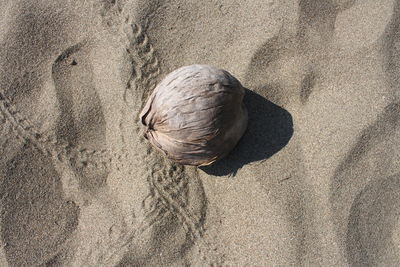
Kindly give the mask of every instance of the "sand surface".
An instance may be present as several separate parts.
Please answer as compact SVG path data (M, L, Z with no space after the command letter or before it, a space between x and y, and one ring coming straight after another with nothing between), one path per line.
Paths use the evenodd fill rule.
M0 7L0 266L400 266L400 1L392 0L189 0L2 0ZM210 166L198 168L180 166L167 160L143 139L138 114L155 85L170 72L179 67L192 64L209 64L228 70L247 88L245 100L249 113L248 130L232 153L226 158Z

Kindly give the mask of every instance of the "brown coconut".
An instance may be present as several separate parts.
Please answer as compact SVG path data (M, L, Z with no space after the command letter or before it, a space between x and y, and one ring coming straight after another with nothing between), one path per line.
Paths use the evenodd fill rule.
M239 81L226 71L207 65L190 65L178 69L167 75L155 88L140 115L141 122L146 127L144 135L154 146L172 160L181 164L199 166L208 165L225 156L233 149L244 133L247 126L247 111L243 101L245 90Z

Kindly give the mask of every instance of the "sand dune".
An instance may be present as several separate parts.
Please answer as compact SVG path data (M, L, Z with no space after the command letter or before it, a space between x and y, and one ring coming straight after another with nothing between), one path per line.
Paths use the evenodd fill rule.
M399 36L400 1L348 0L249 1L227 0L188 1L178 0L129 0L55 1L7 0L0 3L0 181L0 266L395 266L400 264L399 183L400 164L399 93ZM155 85L170 72L179 67L192 64L210 64L229 71L247 88L245 101L249 114L248 129L236 148L225 158L210 166L198 168L181 166L167 160L143 138L138 115Z

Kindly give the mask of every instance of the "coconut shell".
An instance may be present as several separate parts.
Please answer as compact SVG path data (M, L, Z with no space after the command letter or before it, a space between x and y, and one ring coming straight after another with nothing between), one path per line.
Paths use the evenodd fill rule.
M239 81L226 71L207 65L192 65L180 68L167 75L156 87L147 102L140 115L141 122L146 127L144 135L154 146L172 160L181 164L199 166L208 165L227 155L235 146L244 133L247 126L247 111L243 102L245 90Z

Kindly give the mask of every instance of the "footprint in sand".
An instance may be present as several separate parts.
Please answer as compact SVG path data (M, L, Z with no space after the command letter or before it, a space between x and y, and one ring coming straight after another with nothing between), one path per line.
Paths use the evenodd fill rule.
M53 257L77 226L79 210L75 203L69 199L63 180L64 168L71 168L70 172L78 181L79 185L76 189L84 191L94 190L104 184L107 173L104 168L94 167L89 164L90 159L78 157L73 152L68 156L68 151L84 152L88 155L94 155L93 151L103 150L105 146L105 123L101 110L98 98L91 82L92 72L85 53L84 45L80 44L68 49L58 57L53 66L52 71L57 100L59 104L58 117L55 134L56 143L36 139L41 135L32 130L32 125L26 126L27 122L20 118L20 114L14 111L9 112L7 108L12 109L10 103L3 101L3 113L10 116L4 119L4 124L8 123L22 139L21 143L26 145L5 164L6 168L3 172L4 177L1 181L2 217L2 238L5 245L5 253L11 264L20 265L26 264L30 261L45 262ZM56 163L53 156L70 159L70 162ZM67 144L67 149L58 148L57 144Z
M28 146L17 154L9 164L0 185L0 191L2 210L1 217L2 239L5 245L5 253L11 266L28 266L33 262L46 262L55 256L56 252L62 248L63 244L71 235L77 226L79 209L73 202L65 199L62 188L59 174L54 167L51 158L44 155L35 148Z
M60 111L56 132L58 142L69 144L67 150L79 151L105 151L104 155L95 166L107 166L103 168L91 168L81 162L78 158L70 157L70 176L76 177L79 185L73 185L67 190L72 198L81 204L85 202L79 197L85 197L87 192L91 192L90 204L81 207L80 219L74 248L76 252L72 261L72 265L96 265L100 264L115 265L121 260L126 264L141 262L141 265L153 262L163 263L176 261L180 252L189 248L192 243L191 234L196 236L204 217L204 204L200 204L204 196L201 184L194 176L192 182L187 182L188 176L183 169L169 164L153 153L148 151L147 145L140 138L133 126L134 122L132 107L128 108L123 101L124 90L115 79L119 76L112 67L99 69L100 63L98 56L103 54L109 46L102 47L101 42L96 44L82 43L71 47L64 51L53 64L52 73ZM129 85L135 87L134 94L139 99L145 94L158 71L150 68L157 65L157 59L152 56L153 50L148 38L139 25L133 25L127 28L132 31L132 35L128 35L129 53L133 60ZM126 212L135 213L136 195L140 197L140 186L150 188L150 196L154 205L144 218L134 218L139 224L127 225L131 222ZM118 202L120 198L129 204L123 208ZM118 161L120 166L109 165L109 160ZM111 75L115 78L103 80ZM130 192L131 197L123 195ZM111 58L113 53L108 50ZM92 220L97 222L94 226ZM107 110L102 109L107 105Z
M56 130L56 138L59 143L67 144L69 149L90 154L95 154L106 149L105 130L106 124L102 110L102 106L93 81L93 68L89 57L91 46L87 43L80 43L69 48L62 53L53 64L52 69L52 75L59 107L59 114ZM78 178L79 183L83 190L94 190L105 184L107 174L107 170L98 165L91 166L90 161L84 161L78 162L78 159L72 158L71 164Z
M343 253L351 266L392 266L396 265L400 257L399 242L400 224L400 181L399 168L400 156L398 149L400 143L399 124L400 104L395 103L390 105L378 117L377 121L362 132L358 141L350 151L337 170L331 185L331 195L330 200L332 207L332 217L336 225L338 239L343 245Z
M348 230L346 239L348 260L352 266L396 266L400 257L400 251L399 247L400 241L400 172L399 174L375 181L367 185L365 189L358 194L352 206L348 223Z
M19 146L3 166L0 183L1 215L1 244L9 264L14 266L27 265L32 262L59 266L71 262L81 265L85 262L80 260L79 249L85 248L94 265L106 262L129 264L139 262L148 264L154 262L162 263L179 261L182 256L202 234L206 205L202 185L195 172L189 174L185 169L163 161L156 154L149 152L132 127L124 125L132 122L132 111L123 105L124 88L115 88L112 79L97 77L106 73L114 76L117 72L114 67L121 65L119 61L109 60L110 65L102 71L98 67L104 62L103 55L109 53L108 47L95 51L99 45L88 41L72 45L56 56L48 51L48 57L55 57L40 66L34 74L42 78L37 83L27 84L26 88L39 88L36 97L23 99L32 106L19 117L15 116L18 112L9 112L10 102L0 101L2 110L11 113L0 121L7 124L12 120L11 127L14 135L20 137ZM159 73L158 64L147 36L137 24L132 30L130 51L137 76L130 78L141 84L141 90L152 84ZM146 211L147 233L133 243L126 237L121 238L126 231L123 219L118 209L123 205L132 206L136 196L125 195L118 190L128 187L135 193L141 191L150 191L151 209ZM46 115L53 113L48 141L45 134L38 130L32 130L38 120L24 120L28 113L34 114L39 111ZM122 171L110 166L110 159L122 162ZM127 132L136 137L124 143L120 136ZM125 144L130 152L126 156L118 153ZM140 102L147 92L133 92ZM45 96L54 101L50 103L35 101ZM108 255L108 248L117 249L117 255ZM110 169L120 173L110 179ZM100 81L110 82L105 86L99 86ZM21 108L21 103L17 101L17 111ZM129 225L129 232L137 225ZM146 190L139 189L144 183ZM127 202L122 204L115 199ZM114 192L110 193L109 188L113 188Z

